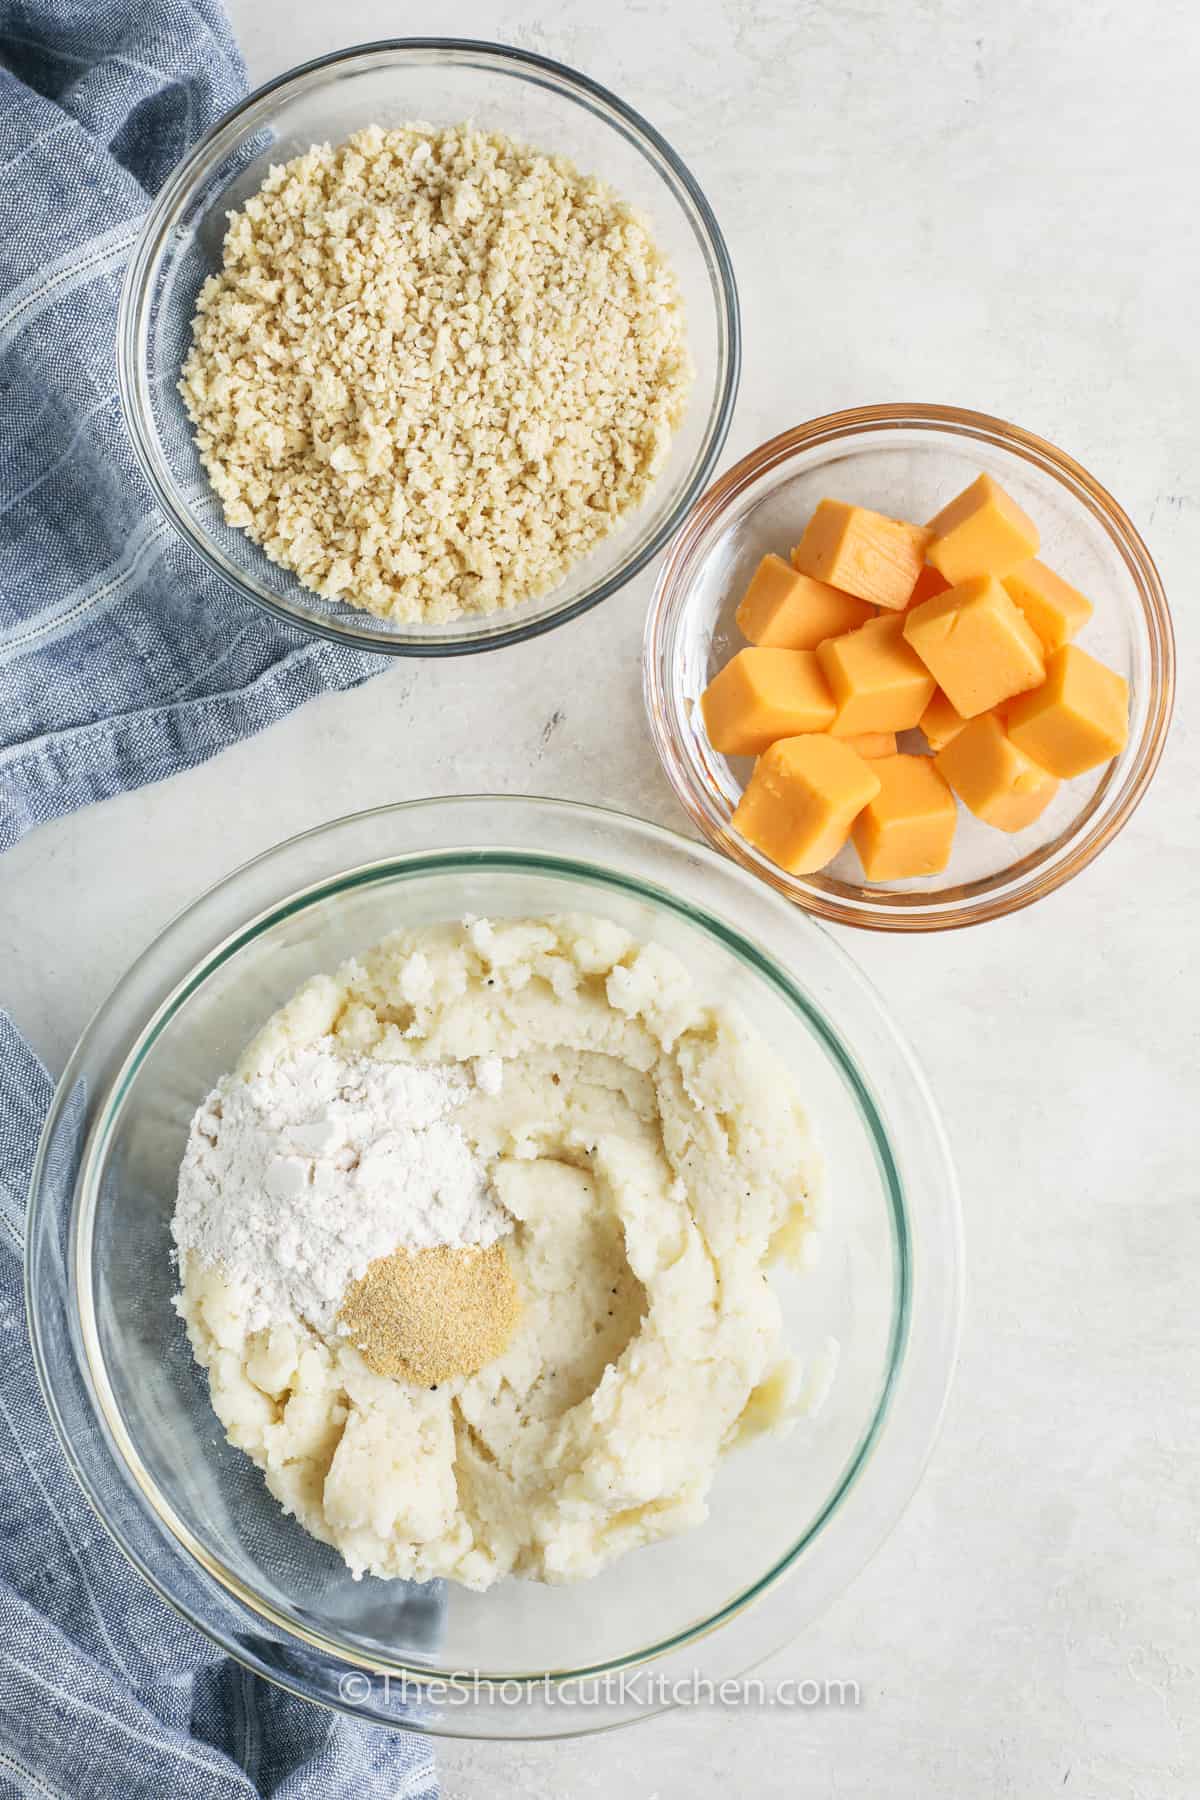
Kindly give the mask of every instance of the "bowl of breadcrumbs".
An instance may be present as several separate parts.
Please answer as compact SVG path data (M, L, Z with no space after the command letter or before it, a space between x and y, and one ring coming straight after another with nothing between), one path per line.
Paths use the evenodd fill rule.
M405 654L455 653L502 645L553 627L615 592L664 546L707 481L726 435L738 379L737 293L721 233L693 177L656 132L616 98L578 74L527 53L471 42L409 40L347 51L297 69L250 97L203 140L158 197L128 268L117 350L122 396L136 451L169 520L220 575L249 599L316 633L366 649Z

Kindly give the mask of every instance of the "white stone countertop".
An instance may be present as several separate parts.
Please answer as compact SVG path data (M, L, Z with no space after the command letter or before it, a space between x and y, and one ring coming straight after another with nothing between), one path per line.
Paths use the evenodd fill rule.
M854 1800L1191 1800L1200 1790L1200 1303L1200 1209L1195 1164L1200 983L1200 763L1193 712L1200 661L1200 388L1196 312L1200 280L1200 7L1182 0L634 0L527 7L463 0L433 13L387 0L232 0L253 80L338 45L408 31L500 38L565 60L619 92L662 129L700 179L726 232L742 289L746 368L725 464L774 431L830 409L891 399L957 402L1016 420L1074 452L1120 499L1148 539L1174 603L1182 682L1176 725L1157 783L1125 833L1082 878L1030 911L982 929L909 940L838 934L876 982L928 1068L953 1141L963 1183L969 1286L961 1364L944 1431L920 1491L885 1547L824 1619L766 1667L767 1677L853 1678L863 1694L857 1709L692 1710L591 1740L522 1747L450 1744L438 1751L446 1799L705 1800L752 1794ZM350 809L418 795L490 789L598 800L683 828L642 724L637 666L650 573L582 620L529 646L442 664L401 663L362 690L321 700L199 770L39 829L0 868L0 997L56 1072L92 1008L159 926L213 880L279 838Z

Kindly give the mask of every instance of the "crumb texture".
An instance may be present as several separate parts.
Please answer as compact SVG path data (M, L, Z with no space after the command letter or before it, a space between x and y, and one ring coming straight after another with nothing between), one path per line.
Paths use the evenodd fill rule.
M606 186L567 162L475 128L371 127L337 147L318 146L270 172L261 189L229 217L222 266L202 287L180 386L200 454L228 519L315 592L405 623L489 613L547 592L642 500L661 469L684 410L691 374L679 285L641 218Z

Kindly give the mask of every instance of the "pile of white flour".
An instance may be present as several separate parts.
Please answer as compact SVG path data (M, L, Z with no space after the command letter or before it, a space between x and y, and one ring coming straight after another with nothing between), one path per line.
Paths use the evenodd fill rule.
M320 1332L331 1330L345 1293L373 1261L401 1247L417 1250L437 1245L490 1245L511 1228L511 1219L492 1192L486 1169L451 1115L472 1092L497 1093L501 1080L500 1058L481 1059L470 1069L387 1061L340 1052L327 1041L297 1050L251 1078L225 1075L194 1115L180 1177L172 1232L180 1259L192 1252L203 1266L219 1265L230 1284L244 1292L244 1319L250 1331L303 1319Z

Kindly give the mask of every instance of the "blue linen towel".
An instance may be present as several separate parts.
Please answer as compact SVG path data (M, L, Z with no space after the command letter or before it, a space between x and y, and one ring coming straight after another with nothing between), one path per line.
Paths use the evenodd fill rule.
M137 465L122 420L115 375L115 320L123 268L150 197L185 150L244 90L244 69L217 0L0 0L0 852L35 825L76 807L196 764L323 690L354 685L383 666L383 658L305 637L239 598L201 564L158 511Z
M40 821L202 760L322 690L360 682L380 660L299 637L237 599L202 568L156 513L121 426L112 344L122 267L150 195L189 145L244 89L244 69L217 0L0 0L0 851ZM360 1725L288 1696L223 1657L140 1581L97 1520L62 1461L36 1384L23 1314L21 1238L27 1183L52 1084L40 1064L0 1012L0 1795L206 1800L437 1799L426 1741Z

